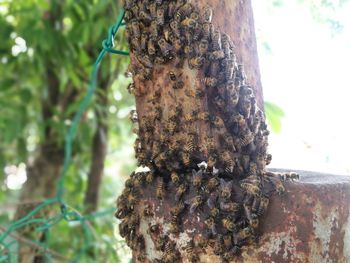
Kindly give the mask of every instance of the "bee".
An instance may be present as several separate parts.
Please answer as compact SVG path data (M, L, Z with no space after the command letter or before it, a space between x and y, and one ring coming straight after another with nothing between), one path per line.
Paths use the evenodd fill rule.
M161 5L163 2L163 0L155 0L155 2L157 5Z
M171 218L170 227L169 232L175 234L179 232L179 219L177 215L172 215Z
M225 133L223 136L223 138L225 142L225 148L226 146L229 150L233 151L236 151L234 144L234 142L233 138L230 133Z
M174 40L173 43L174 48L175 52L180 53L182 53L183 49L183 47L181 39L178 39L178 38Z
M227 218L224 218L220 221L222 222L222 226L227 230L232 232L234 229L234 225L235 227L233 220L231 218L225 217Z
M208 56L209 60L215 61L213 60L219 60L225 58L225 54L224 54L223 50L218 50L214 51L210 53L209 54Z
M190 202L190 212L192 215L203 202L203 199L201 195L198 195L194 197L190 200L189 204Z
M179 201L182 197L183 195L187 190L187 185L184 183L181 184L176 187L175 196L175 201Z
M163 235L159 236L158 236L155 241L154 243L155 249L159 251L163 251L166 245L167 237Z
M208 191L212 191L219 185L219 181L217 177L211 177L208 181L207 185L206 183L206 188Z
M200 69L202 66L204 62L204 58L202 57L194 57L190 59L189 58L188 65L189 63L189 68L192 69Z
M161 97L161 93L160 90L157 90L157 92L156 90L148 100L148 102L152 102L153 103L159 101L160 97ZM158 115L155 113L154 111L155 115Z
M144 249L145 247L145 242L144 238L142 234L137 234L135 239L134 240L133 245L133 249L139 251Z
M210 6L208 5L207 4L204 8L203 14L202 17L202 21L205 23L211 23L213 12Z
M228 200L231 197L233 185L233 181L230 181L226 182L225 180L221 178L220 181L220 195L224 200Z
M177 202L177 204L173 207L172 207L170 211L171 215L178 216L184 211L185 207L185 206L184 202L180 201L181 202Z
M213 218L217 218L219 215L219 211L220 213L219 209L218 209L216 204L217 200L217 195L216 193L212 193L208 199L207 202L207 204L210 210L210 214Z
M239 211L240 207L241 206L237 203L233 202L220 202L220 209L225 212L233 212L231 213Z
M185 27L189 28L191 29L195 27L197 23L197 21L191 18L185 18L181 23L182 26Z
M190 241L188 241L186 245L186 246L182 249L186 251L187 257L190 262L198 262L199 260L198 255L197 257L197 253L194 252L194 243L192 238Z
M144 207L143 214L145 217L150 217L154 215L150 205L148 204Z
M265 197L262 197L260 201L259 206L256 212L257 215L259 216L263 215L265 211L266 211L269 204L269 198Z
M272 159L272 155L271 154L267 154L265 158L266 165L269 165L271 163ZM299 177L298 178L299 180Z
M177 172L173 171L171 173L171 181L175 184L173 185L178 185L180 182L180 178Z
M213 28L213 24L211 23L204 23L203 25L203 29L202 33L203 35L203 39L208 40L206 41L210 41L212 37Z
M140 76L141 80L150 80L152 77L152 69L150 68L145 68L141 69L139 73L139 78Z
M220 255L224 252L223 251L222 237L221 235L217 237L215 241L213 251L214 249L214 254L219 255Z
M137 123L138 121L138 115L136 111L137 110L131 110L129 114L129 118L133 123Z
M248 130L240 137L239 137L237 142L236 143L238 146L243 147L247 146L248 145L252 142L253 142L254 138L254 134Z
M151 15L153 19L157 17L157 6L155 2L153 2L149 4L149 9L150 15Z
M197 114L197 119L203 121L208 121L210 120L210 116L209 112L208 112L204 111L206 112L201 112Z
M201 187L203 179L203 172L204 171L200 170L198 172L194 170L192 170L192 183L194 187L198 189L199 188Z
M174 20L173 19L170 23L170 27L172 31L177 38L180 38L181 36L180 25L178 21ZM179 39L178 39L179 41L181 40Z
M174 262L176 261L175 244L172 242L168 241L165 245L165 250L162 258L162 262L169 263Z
M206 87L211 88L215 87L218 84L218 80L216 78L212 77L204 77L202 80L202 81Z
M205 94L206 93L202 90L196 89L197 90L190 89L186 89L185 91L185 95L189 97L196 98L202 98Z
M193 29L193 35L192 37L194 41L198 41L201 35L202 31L202 25L198 23L196 23L195 27Z
M159 34L158 30L158 26L157 21L155 21L155 20L151 22L150 29L150 36L153 38L157 38Z
M178 21L182 21L184 17L188 16L192 11L193 8L191 4L189 3L187 3L185 4L178 9L175 15L175 19Z
M186 45L184 48L184 53L187 59L188 58L192 58L194 54L194 49L192 45Z
M208 169L212 171L213 171L213 169L216 163L216 158L212 156L209 156L207 164L208 165Z
M270 178L270 180L274 186L278 194L281 195L285 192L285 188L281 180L277 178Z
M132 33L134 38L140 38L141 36L139 24L140 23L136 21L132 21L131 23L131 27Z
M201 57L207 54L209 46L209 44L208 40L204 39L201 39L201 40L198 47L198 52Z
M213 151L215 148L215 141L213 136L207 136L205 141L206 147L207 148L209 152L213 152Z
M195 133L189 133L187 137L187 142L184 148L185 151L189 153L190 153L194 152L197 148L197 139L198 135Z
M188 152L184 152L182 155L182 161L185 166L189 166L191 164L191 160L190 155Z
M148 53L150 56L154 56L156 53L156 49L154 44L155 44L153 39L152 38L148 40L147 45L147 49Z
M146 21L144 22L148 23L152 21L152 18L150 14L143 10L139 12L139 16L141 20Z
M162 38L158 40L158 44L163 55L165 56L169 56L169 55L173 48L172 45L171 45L163 38Z
M156 197L160 200L162 200L164 198L165 194L165 189L164 182L162 178L158 178L156 189Z
M228 249L232 247L231 246L233 245L232 239L232 235L228 234L227 234L223 236L223 242L224 246Z
M135 227L139 225L139 220L140 220L139 216L135 214L132 214L125 219L127 221L129 229L134 229L137 228Z
M135 96L139 96L140 95L136 88L135 84L134 83L130 83L127 88L127 89L129 93L130 94Z
M170 122L167 122L166 126L166 130L168 131L170 135L173 135L177 127L177 126L176 122L172 121L168 121Z
M125 237L129 234L130 231L128 226L128 222L125 220L124 220L119 224L118 229L119 227L119 232L120 236L124 238Z
M140 40L137 38L132 38L131 41L131 45L134 50L136 50L136 52L140 52L141 51Z
M157 56L156 58L155 56L154 63L157 65L161 65L165 63L167 61L162 57Z
M155 224L151 225L149 225L149 229L147 231L148 234L151 235L156 233L159 232L159 225Z
M115 212L115 216L116 218L121 220L122 219L126 217L128 213L128 210L125 208L117 208L119 209Z
M235 165L235 161L232 159L231 154L231 153L227 150L222 153L222 160L225 164L226 165L225 170L228 173L232 173L233 171L233 169Z
M219 30L214 30L213 34L212 35L212 44L211 42L213 50L221 50L221 34Z
M210 64L208 76L214 76L214 77L218 76L219 73L221 69L220 67L220 63L217 61L212 61ZM221 95L223 94L219 93L222 98L224 98L227 96L223 96ZM226 93L226 89L224 89L225 91ZM219 91L219 88L218 89Z
M216 224L214 218L210 217L206 219L205 222L205 223L210 231L211 231L212 235L215 235L213 236L217 235Z
M157 24L161 26L164 25L164 21L165 11L164 7L158 7L158 8L156 12L156 20Z
M294 180L292 181L296 180L299 180L300 178L299 179L299 174L298 174L294 172L289 172L291 173L287 173L283 174L285 175L285 177L284 181L289 180Z
M168 4L168 17L173 17L175 16L176 6L177 3L172 1L171 0Z
M255 184L245 183L241 183L240 185L242 189L244 189L247 193L252 195L255 196L259 196L261 192L261 190L259 186Z
M148 68L153 68L153 63L148 55L144 55L140 56L141 55L137 56L137 60L144 66Z
M201 234L198 238L197 242L197 246L202 249L205 249L207 247L208 243L209 243L207 238L206 238L202 235Z
M172 81L176 81L177 78L176 77L175 73L172 71L170 71L169 74L169 79Z
M211 122L215 128L216 127L217 129L221 129L225 128L225 125L223 120L221 120L223 119L217 116L215 116L211 118Z
M241 246L246 240L252 236L252 231L250 227L246 227L233 235L235 245Z
M148 42L148 35L146 33L142 33L140 43L140 49L142 50L146 50Z

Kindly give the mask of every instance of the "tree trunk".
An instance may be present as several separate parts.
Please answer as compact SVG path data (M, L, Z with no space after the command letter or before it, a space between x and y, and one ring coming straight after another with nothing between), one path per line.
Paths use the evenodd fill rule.
M132 74L134 82L127 89L136 96L137 115L133 118L138 125L138 138L134 144L139 165L148 167L151 171L133 173L117 203L116 217L123 220L119 226L120 232L134 252L134 259L143 262L194 262L199 260L199 255L213 251L224 261L234 260L245 245L254 243L258 235L259 220L267 207L270 195L275 191L283 192L283 186L278 178L264 170L272 157L266 153L268 132L262 109L263 103L252 13L250 1L219 0L201 0L194 2L178 0L174 1L125 1L125 17L131 52L131 65L128 73ZM246 64L247 77L243 69L242 61Z

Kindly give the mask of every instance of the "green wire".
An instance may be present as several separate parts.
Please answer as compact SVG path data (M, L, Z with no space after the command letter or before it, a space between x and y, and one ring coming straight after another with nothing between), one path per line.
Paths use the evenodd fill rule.
M108 31L108 35L106 39L102 41L102 48L94 64L86 94L82 100L65 137L64 158L63 167L56 186L56 196L46 200L28 213L27 215L20 219L11 223L5 232L0 235L0 244L8 251L7 255L0 255L0 262L4 262L6 260L12 262L10 246L18 242L5 243L5 239L14 231L27 225L32 224L42 224L36 228L36 231L49 234L49 229L64 219L69 222L72 221L79 221L82 225L84 236L84 245L76 257L71 262L79 262L79 258L91 247L91 239L92 241L91 231L86 221L111 214L116 209L112 208L108 209L83 216L78 212L73 209L69 209L69 207L63 200L65 177L71 163L72 155L72 145L81 117L89 105L96 89L99 67L106 54L110 53L119 55L128 56L129 52L117 50L113 49L114 45L114 39L120 27L126 25L123 21L125 11L123 9L118 19L116 24L110 27ZM46 207L54 204L60 204L61 208L60 214L50 219L31 218L36 214ZM48 247L47 240L40 245L46 250ZM46 251L45 256L47 261L52 261L51 257Z

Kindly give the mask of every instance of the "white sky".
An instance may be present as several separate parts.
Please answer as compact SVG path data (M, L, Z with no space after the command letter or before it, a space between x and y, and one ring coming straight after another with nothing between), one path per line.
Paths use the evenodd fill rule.
M350 157L348 152L350 148L349 96L350 92L350 3L337 13L337 17L344 24L344 30L334 37L326 24L317 23L311 16L308 7L289 0L281 7L273 10L267 10L265 1L253 0L253 4L259 47L260 64L265 100L275 103L285 110L286 116L283 121L281 134L270 135L270 151L274 157L271 166L278 167L312 170L337 173L350 173ZM270 52L263 48L261 43L264 39L269 45L272 51Z

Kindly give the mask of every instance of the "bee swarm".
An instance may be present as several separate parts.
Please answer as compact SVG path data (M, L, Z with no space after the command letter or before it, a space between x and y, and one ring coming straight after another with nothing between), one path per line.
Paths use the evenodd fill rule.
M266 172L265 167L271 160L271 155L267 154L268 132L263 112L257 107L252 87L247 84L243 66L237 63L233 42L228 35L218 29L212 22L213 12L209 5L198 11L190 1L182 0L163 1L159 0L124 0L125 18L127 25L127 35L131 50L131 62L127 74L133 77L134 83L130 84L127 90L136 97L137 110L131 112L130 118L138 127L134 129L138 136L134 146L138 165L150 168L148 172L133 173L126 182L124 191L118 199L116 217L122 220L119 226L121 236L125 237L128 244L137 253L139 262L150 260L149 246L140 230L140 222L145 219L149 224L147 234L152 237L154 250L159 251L158 262L179 262L179 256L184 250L186 260L190 262L199 262L199 256L208 246L224 261L231 261L240 253L241 247L256 242L259 220L268 207L270 195L274 192L283 193L284 189L281 179L297 179L296 173L279 176ZM204 226L205 230L195 235L181 248L169 237L176 236L182 231L184 223L199 214L202 220L198 224L198 229ZM160 209L169 212L165 220L169 227L151 223L157 214L155 202L159 211L164 199L172 206ZM150 195L154 196L154 202L145 201Z

